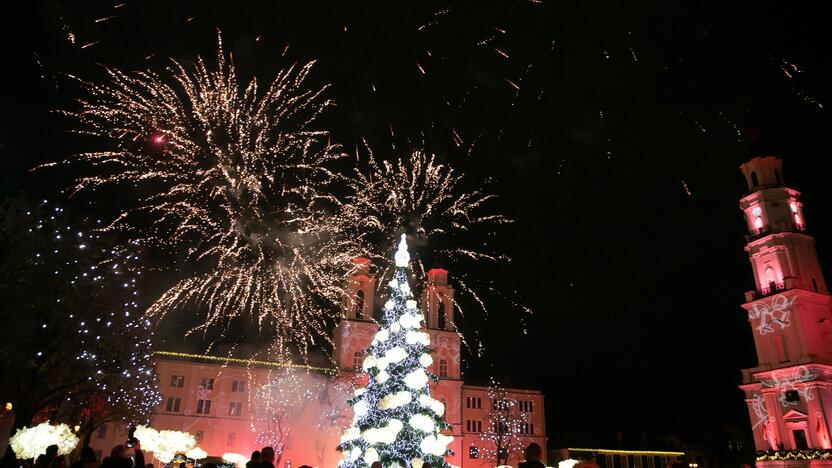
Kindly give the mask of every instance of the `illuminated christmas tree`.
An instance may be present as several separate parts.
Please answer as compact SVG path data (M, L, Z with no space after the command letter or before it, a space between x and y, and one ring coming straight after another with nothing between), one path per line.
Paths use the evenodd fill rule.
M354 412L353 425L343 434L339 448L345 457L340 464L341 468L367 467L377 460L385 467L404 467L421 468L423 463L430 462L433 467L449 467L443 456L448 453L447 447L453 438L439 433L450 426L443 420L444 404L430 396L429 383L437 378L427 370L433 361L428 348L430 336L420 329L424 316L419 312L408 282L409 255L403 234L395 258L394 278L389 283L390 296L384 307L384 313L380 328L367 351L368 355L362 366L369 378L366 387L358 389L351 403Z

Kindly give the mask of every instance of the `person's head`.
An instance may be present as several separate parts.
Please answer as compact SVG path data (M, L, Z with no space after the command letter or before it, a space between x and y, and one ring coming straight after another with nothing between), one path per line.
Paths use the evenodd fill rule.
M260 451L253 451L251 455L250 461L255 461L255 462L260 460L261 455Z
M135 450L141 450L140 441L135 437L130 437L128 440L128 444Z
M186 468L186 466L187 466L185 462L180 462L179 467L180 468Z
M542 450L539 444L535 443L531 443L526 447L525 452L525 459L528 461L539 461L542 454Z
M260 458L261 461L273 462L275 458L275 452L273 448L274 447L268 446L264 447L261 451Z
M110 456L112 458L125 458L126 454L125 453L125 449L124 445L115 445L111 451Z
M58 454L58 445L52 444L54 445L49 445L46 449L46 453L47 457L52 458L56 457Z
M80 456L80 461L85 463L88 462L93 462L97 461L96 455L94 450L90 446L86 446L82 448Z
M432 468L432 466L430 462L425 462L424 464L423 462L422 468Z
M371 464L371 468L382 468L382 465L380 461L376 461Z

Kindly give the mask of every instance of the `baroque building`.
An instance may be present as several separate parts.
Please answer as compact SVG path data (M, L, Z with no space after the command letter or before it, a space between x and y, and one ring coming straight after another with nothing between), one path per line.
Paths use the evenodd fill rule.
M342 457L336 448L345 429L353 417L348 402L357 384L367 377L362 371L364 353L378 328L375 319L381 311L376 306L377 280L368 259L358 258L346 285L347 294L342 309L342 318L333 331L335 367L315 367L217 356L156 352L156 361L162 402L152 416L153 428L190 432L197 438L198 446L215 458L233 452L248 458L253 451L267 445L275 447L277 453L276 468L290 468L304 465L334 468ZM445 269L430 269L422 286L420 305L431 340L434 361L431 371L440 378L431 388L432 396L446 404L445 419L452 426L448 433L454 436L448 463L464 468L493 467L496 448L484 436L496 428L490 427L489 414L497 403L487 387L464 384L461 369L461 338L455 327L454 289ZM545 450L547 442L543 393L534 390L504 389L499 398L512 400L506 409L523 417L515 446L539 443ZM127 437L126 429L109 423L94 433L90 445L105 457L115 444L124 443ZM509 462L514 465L522 459L522 451L509 451Z
M745 248L753 271L755 289L745 293L744 309L751 327L759 365L742 371L743 381L741 388L745 393L757 454L757 466L832 466L830 432L830 417L832 413L832 301L819 264L814 239L808 232L800 192L785 186L780 158L769 156L754 158L740 166L748 187L748 193L739 201L748 231Z

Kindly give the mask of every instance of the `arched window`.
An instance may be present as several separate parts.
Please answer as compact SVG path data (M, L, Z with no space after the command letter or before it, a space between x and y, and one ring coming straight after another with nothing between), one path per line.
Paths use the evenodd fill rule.
M778 185L782 184L781 177L779 170L775 169L775 178L776 182Z
M766 276L766 280L768 284L775 283L775 276L773 268L769 267L767 267L765 272Z
M355 352L354 355L353 366L353 370L358 371L362 370L363 358L363 353L361 352Z
M354 312L354 316L356 319L360 319L364 318L365 295L363 290L357 290L355 297Z
M447 361L443 359L439 361L439 377L442 378L447 378L448 376L448 368Z
M757 216L754 221L754 225L755 229L759 230L763 228L763 222L761 217Z
M773 337L775 352L778 362L782 363L790 361L788 350L788 342L786 337L784 333L780 333Z
M444 302L440 301L438 306L437 317L437 328L445 330L446 320Z
M800 214L796 213L794 214L794 218L795 224L799 227L803 226L802 225L802 220L800 216Z
M753 187L757 187L755 186L759 185L758 178L756 172L752 172L751 175L752 188Z

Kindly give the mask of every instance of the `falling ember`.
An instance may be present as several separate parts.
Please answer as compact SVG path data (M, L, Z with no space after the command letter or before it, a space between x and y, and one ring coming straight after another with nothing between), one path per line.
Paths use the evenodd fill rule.
M427 73L426 72L425 70L418 61L415 61L416 65L420 71L423 75Z
M157 144L161 144L165 142L165 139L163 135L157 135L152 138L152 141Z
M498 48L495 47L494 49L497 53L505 58L509 58L509 55L503 51Z
M86 44L81 46L81 47L79 48L84 49L91 47L104 41L104 39L100 39Z
M509 79L505 77L504 76L504 80L516 90L520 91L520 86Z

